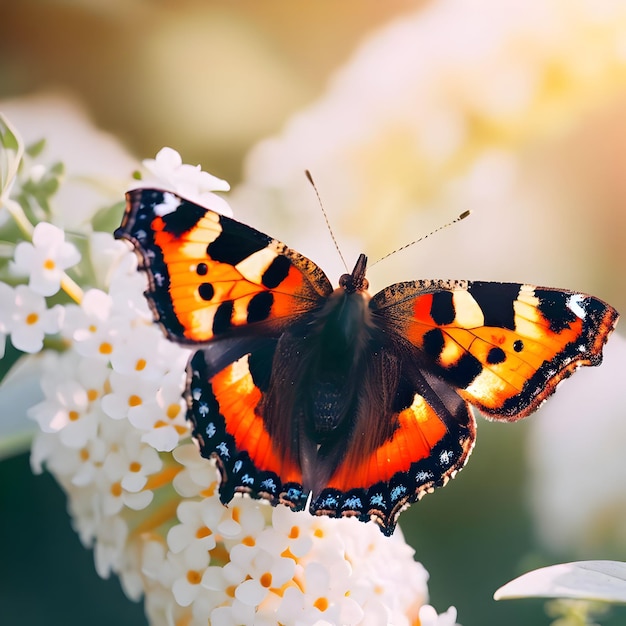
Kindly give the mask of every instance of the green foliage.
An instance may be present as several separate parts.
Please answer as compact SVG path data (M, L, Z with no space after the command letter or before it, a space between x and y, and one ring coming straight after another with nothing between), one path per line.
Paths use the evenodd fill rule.
M94 231L105 232L112 232L119 226L121 218L123 214L125 203L121 201L110 206L105 207L96 212L92 220L92 223Z
M608 615L609 611L609 605L602 603L583 600L560 599L551 601L546 604L546 612L549 617L556 618L550 626L599 626L595 619Z

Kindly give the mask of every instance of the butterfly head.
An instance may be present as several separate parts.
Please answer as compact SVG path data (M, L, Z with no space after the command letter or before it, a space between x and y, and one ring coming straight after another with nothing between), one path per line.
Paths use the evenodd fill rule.
M351 274L346 273L341 276L339 280L339 286L344 289L345 292L349 294L357 292L365 292L369 287L369 282L365 276L367 265L367 256L364 254L360 254L353 270Z

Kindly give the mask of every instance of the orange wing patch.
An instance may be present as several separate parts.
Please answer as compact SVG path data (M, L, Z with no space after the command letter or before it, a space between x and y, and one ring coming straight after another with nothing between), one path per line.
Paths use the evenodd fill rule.
M449 432L443 421L421 395L416 394L412 405L397 415L398 425L391 439L387 441L369 456L353 467L348 464L341 465L329 481L329 487L344 491L359 488L366 489L379 482L388 482L397 472L407 472L415 462L428 458L434 449ZM457 461L464 464L465 456Z
M265 427L262 419L256 412L256 408L261 398L261 393L254 383L248 367L248 356L247 354L218 373L209 381L221 414L225 422L225 431L233 437L237 449L246 451L257 470L274 472L285 482L302 482L302 474L293 462L280 456L275 449Z
M220 499L226 504L238 493L249 493L252 497L266 499L274 505L280 502L296 510L302 510L306 503L307 494L302 491L302 473L293 461L280 455L275 448L256 409L262 394L254 382L249 367L249 354L245 355L216 373L212 371L210 358L206 350L198 350L192 357L188 366L188 383L185 396L188 404L188 415L194 426L192 434L198 442L202 455L206 458L215 458L222 477L220 488Z
M448 414L445 422L420 394L416 394L411 406L397 415L398 426L392 437L355 467L341 466L330 480L329 485L311 502L310 512L317 515L344 516L356 516L363 521L374 519L384 534L389 535L393 533L400 512L409 505L436 488L445 485L465 464L471 452L475 438L475 421L465 402L455 415Z
M280 244L272 240L264 247L251 253L236 263L239 257L227 250L220 250L223 218L214 213L208 213L189 231L179 236L167 231L161 218L155 218L153 225L155 243L162 250L163 258L169 274L169 290L174 313L184 329L185 339L203 344L216 336L230 331L235 327L262 322L271 322L275 328L281 326L281 321L298 316L314 307L321 297L297 268L292 265L288 258L279 254ZM224 261L212 257L220 253Z

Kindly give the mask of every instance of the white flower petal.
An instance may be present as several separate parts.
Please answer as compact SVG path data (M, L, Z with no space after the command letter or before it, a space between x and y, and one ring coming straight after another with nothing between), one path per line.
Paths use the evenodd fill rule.
M235 591L235 597L243 603L249 606L257 606L263 601L269 591L261 585L257 580L246 580L237 587Z
M35 226L32 238L34 248L53 249L61 245L65 239L65 235L63 230L47 222L40 222Z
M157 166L162 169L171 170L175 169L181 166L183 162L179 153L171 147L164 147L157 153L154 161L150 160L145 160L143 164L156 162Z
M15 348L26 353L37 353L43 348L44 332L37 329L32 329L25 326L21 326L13 331L11 335L11 340Z
M494 595L495 600L529 597L565 598L626 604L626 563L614 561L581 561L550 566L531 571L513 580L497 590Z
M14 263L12 267L16 273L28 275L32 268L36 257L35 248L30 242L22 242L16 245L14 253Z
M145 492L133 493L124 492L123 499L124 504L131 509L136 510L140 510L144 509L152 502L154 495L152 491L143 491Z

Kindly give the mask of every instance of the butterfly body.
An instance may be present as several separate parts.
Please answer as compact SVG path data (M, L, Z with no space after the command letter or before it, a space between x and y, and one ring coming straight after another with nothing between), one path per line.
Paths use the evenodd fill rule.
M510 283L423 280L394 284L371 297L367 292L366 257L361 254L352 273L343 275L336 290L316 264L265 234L166 192L146 188L129 192L125 219L115 235L131 240L150 282L146 294L155 316L170 339L199 348L189 361L186 393L189 417L203 456L216 459L222 476L219 496L227 504L237 491L302 510L310 496L311 513L376 519L385 534L392 534L400 510L449 480L466 463L475 439L475 423L470 404L491 418L512 421L531 413L578 366L599 364L603 345L617 320L616 311L598 299L583 294Z

